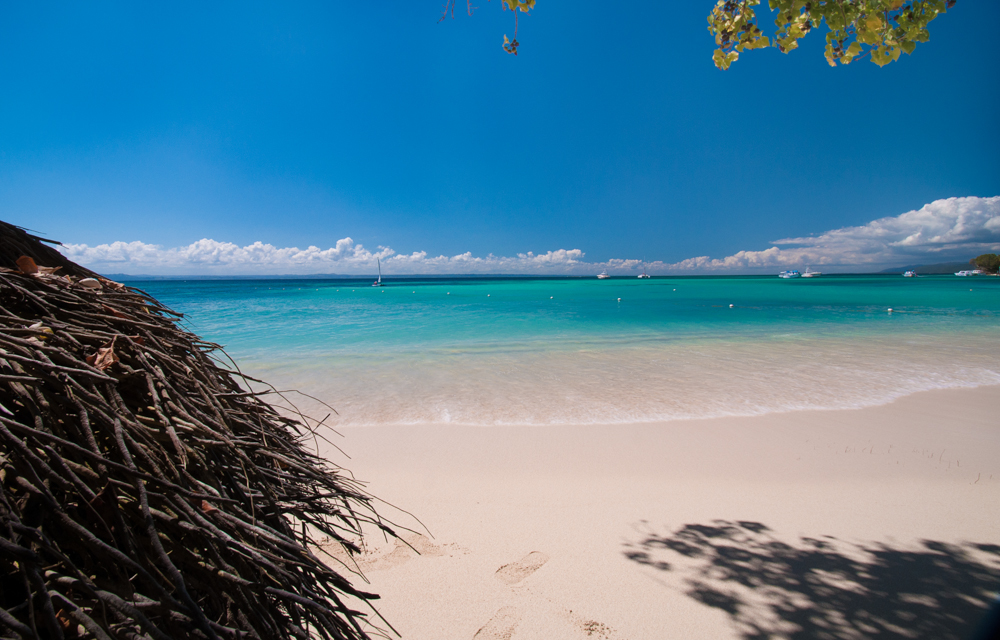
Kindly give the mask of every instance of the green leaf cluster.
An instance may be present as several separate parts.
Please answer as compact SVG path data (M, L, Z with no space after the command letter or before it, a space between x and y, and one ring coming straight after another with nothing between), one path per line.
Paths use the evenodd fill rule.
M929 38L927 26L932 20L955 5L955 0L768 0L768 8L777 14L775 20L776 30L772 37L765 36L758 25L755 9L761 0L718 0L708 19L710 32L715 38L717 47L712 59L718 68L727 70L743 50L774 46L786 54L798 47L798 41L811 31L825 24L827 28L825 57L830 65L847 64L868 54L875 64L883 66L898 59L902 53L912 54L918 42L926 42Z
M535 6L535 0L503 0L504 4L512 11L520 10L524 12L527 12Z
M996 254L983 254L969 261L972 263L978 268L988 273L996 274L1000 268L1000 255Z

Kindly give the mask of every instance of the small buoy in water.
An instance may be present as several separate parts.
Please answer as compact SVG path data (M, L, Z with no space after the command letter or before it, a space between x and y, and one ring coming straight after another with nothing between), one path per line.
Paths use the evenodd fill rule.
M415 291L411 292L415 294Z
M620 296L617 300L618 300L619 303L621 300Z
M550 299L553 299L553 296L550 296Z
M890 313L893 312L893 308L888 308L888 312Z
M734 304L730 304L729 307L732 308L734 307Z
M450 292L448 292L447 295L450 295Z
M676 291L676 289L676 288L672 290L675 291Z
M487 297L490 297L490 294L487 294Z

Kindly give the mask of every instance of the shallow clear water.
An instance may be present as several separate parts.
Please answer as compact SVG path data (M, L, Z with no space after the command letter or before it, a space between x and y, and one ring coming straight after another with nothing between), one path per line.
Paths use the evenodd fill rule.
M630 422L724 415L746 415L806 408L858 407L882 403L918 390L1000 383L1000 278L943 276L909 279L898 276L829 276L785 281L774 277L699 277L636 279L391 279L380 289L358 280L156 281L133 283L187 316L191 330L224 346L247 373L321 397L339 410L339 425L454 422L473 425Z

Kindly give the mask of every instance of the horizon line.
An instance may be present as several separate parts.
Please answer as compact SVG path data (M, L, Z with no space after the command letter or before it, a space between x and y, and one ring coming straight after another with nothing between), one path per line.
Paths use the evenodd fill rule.
M316 279L359 280L376 278L377 274L228 274L209 275L181 274L176 275L130 274L99 274L110 280L123 277L134 280L242 280L265 279ZM440 279L449 278L510 278L589 279L596 278L596 274L576 275L572 274L474 273L456 273L452 274L403 274L392 276L382 275L382 280ZM750 273L742 272L718 273L649 274L651 278L735 277L769 277L778 275L778 271ZM903 271L908 267L899 267L876 271L820 272L825 276L892 275L896 271ZM611 275L609 279L637 279L636 275L631 274ZM947 271L926 275L950 275Z

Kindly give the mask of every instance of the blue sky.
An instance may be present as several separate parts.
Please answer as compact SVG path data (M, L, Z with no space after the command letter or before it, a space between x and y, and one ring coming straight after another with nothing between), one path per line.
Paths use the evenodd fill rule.
M588 264L642 258L668 265L698 256L722 257L770 248L775 240L816 235L914 211L942 198L1000 195L1000 54L997 49L1000 2L965 0L931 25L931 41L883 70L866 61L831 70L822 57L822 34L813 32L791 56L772 50L749 52L726 73L714 68L705 18L714 2L635 2L612 13L605 2L545 0L519 24L520 56L501 51L502 36L513 32L513 17L497 1L480 1L477 14L438 22L440 2L376 3L0 3L0 218L88 248L118 242L177 249L206 238L220 244L331 249L347 237L373 256L387 246L397 254L498 256L578 250ZM969 250L1000 242L1000 228Z

